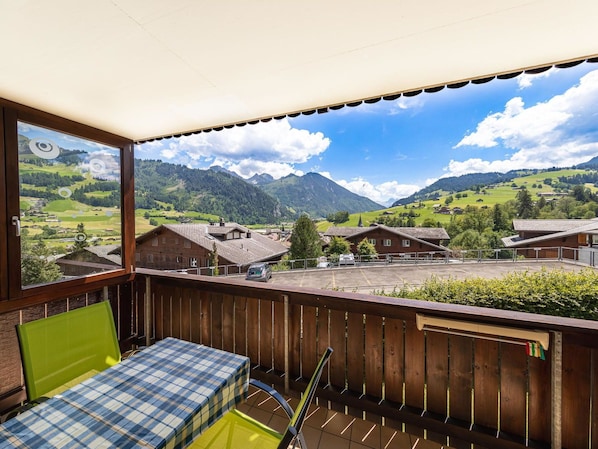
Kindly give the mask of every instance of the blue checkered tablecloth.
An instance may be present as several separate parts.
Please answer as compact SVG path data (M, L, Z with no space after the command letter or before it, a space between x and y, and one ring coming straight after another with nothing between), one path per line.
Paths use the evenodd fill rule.
M36 407L4 423L0 428L0 447L39 448L183 448L227 411L246 399L250 367L249 358L173 338L167 338Z

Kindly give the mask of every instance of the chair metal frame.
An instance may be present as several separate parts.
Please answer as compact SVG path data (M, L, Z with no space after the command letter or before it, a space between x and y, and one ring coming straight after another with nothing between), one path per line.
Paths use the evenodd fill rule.
M226 437L226 449L245 449L245 447L232 446L235 422L245 422L247 426L253 429L251 436L254 442L261 437L268 439L268 448L285 449L296 448L298 444L301 449L308 449L302 432L302 428L314 397L324 368L333 352L332 348L328 347L320 359L310 380L299 402L294 411L280 393L274 388L254 379L250 379L250 384L272 397L281 407L289 418L289 423L284 433L280 434L267 426L236 410L231 411L191 443L190 448L222 448L222 438Z

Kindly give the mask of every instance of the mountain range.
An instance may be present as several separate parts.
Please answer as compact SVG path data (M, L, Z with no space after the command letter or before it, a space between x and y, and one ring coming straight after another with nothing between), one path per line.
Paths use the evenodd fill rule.
M205 170L151 160L135 160L136 204L138 208L158 208L170 203L176 210L183 211L188 210L221 216L226 220L247 224L275 223L286 220L294 220L304 213L315 219L320 219L340 211L346 211L351 214L386 209L383 205L351 192L318 173L310 173L300 176L292 174L277 180L265 172L246 179L222 167L215 166ZM453 177L442 178L408 197L397 200L391 207L400 206L436 198L446 194L511 181L520 176L562 169L555 167L551 169L514 170L506 173L476 173ZM582 169L598 169L598 157L571 168Z
M135 166L136 207L144 209L160 208L169 203L174 209L181 211L189 210L221 216L226 220L245 224L268 223L276 223L285 220L294 220L304 212L315 219L323 218L330 214L341 211L352 213L381 209L385 207L351 192L317 173L309 173L303 176L290 175L276 180L268 174L257 175L247 180L221 167L212 167L206 170L193 169L180 165L171 164L153 160L137 160Z

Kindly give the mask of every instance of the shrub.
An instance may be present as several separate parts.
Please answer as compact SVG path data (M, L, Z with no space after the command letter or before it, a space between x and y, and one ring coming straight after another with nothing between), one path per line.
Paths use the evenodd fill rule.
M420 287L413 289L406 285L389 293L380 292L376 294L390 296L456 304L468 305L549 315L594 320L598 320L598 273L589 267L577 272L566 272L562 270L542 270L538 272L513 272L500 279L473 278L461 280L432 277L424 282Z

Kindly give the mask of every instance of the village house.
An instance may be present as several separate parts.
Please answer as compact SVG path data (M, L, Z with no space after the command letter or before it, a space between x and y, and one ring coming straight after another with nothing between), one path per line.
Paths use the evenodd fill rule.
M515 219L512 226L517 234L501 239L506 248L518 249L517 254L527 257L541 257L556 258L559 254L559 248L570 248L577 249L590 248L598 244L598 219Z
M323 235L328 238L337 237L342 237L352 244L351 248L353 252L356 252L357 245L365 238L374 245L376 251L379 255L390 254L399 254L429 252L443 252L449 250L440 243L451 239L444 228L412 227L391 227L380 224L374 224L368 227L330 227Z
M121 245L100 245L94 246L92 245L62 256L56 259L55 263L59 265L65 277L87 275L112 270L118 269L122 266L121 249Z
M165 270L178 270L211 266L211 255L215 250L218 255L218 265L235 265L245 267L254 262L278 261L289 249L277 241L235 223L221 222L217 224L168 224L162 225L136 238L136 265L141 267Z

